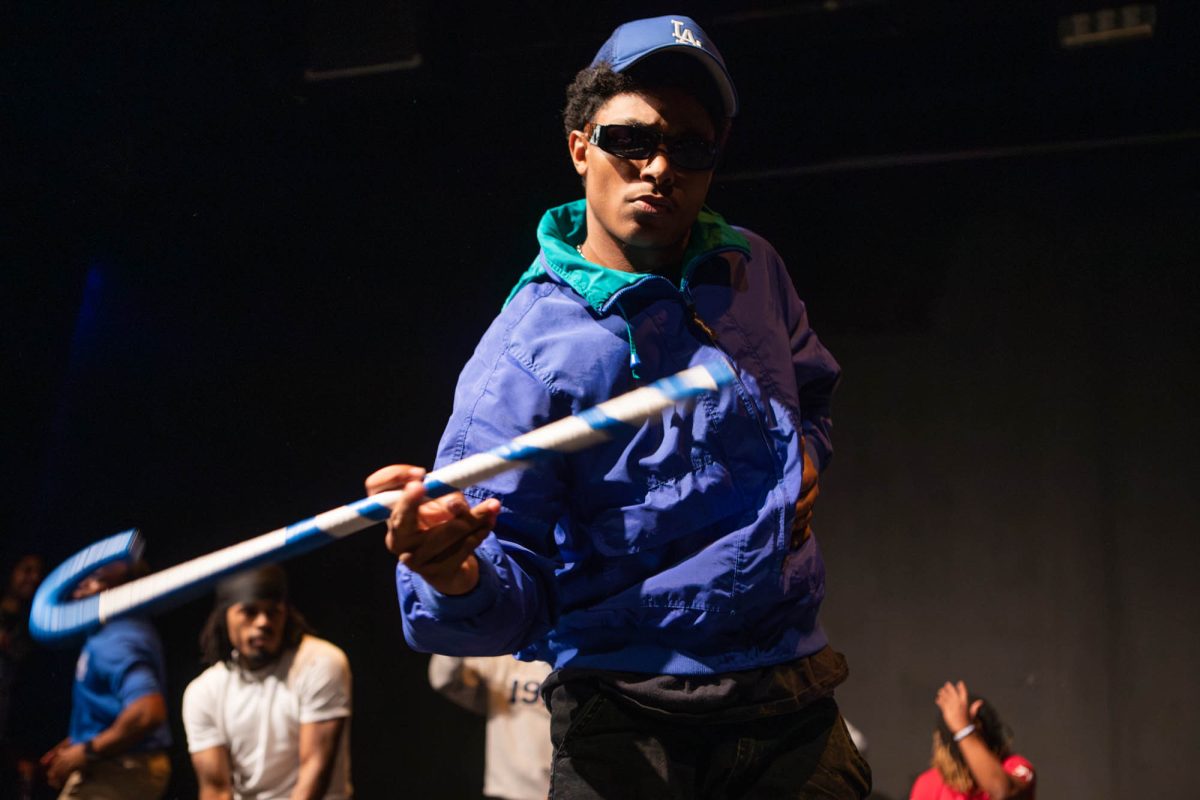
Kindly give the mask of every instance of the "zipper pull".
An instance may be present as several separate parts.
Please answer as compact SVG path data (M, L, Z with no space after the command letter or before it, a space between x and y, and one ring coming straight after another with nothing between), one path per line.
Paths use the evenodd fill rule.
M691 321L702 331L712 344L716 345L717 338L715 333L704 321L698 314L694 306L690 302L687 307L691 315Z

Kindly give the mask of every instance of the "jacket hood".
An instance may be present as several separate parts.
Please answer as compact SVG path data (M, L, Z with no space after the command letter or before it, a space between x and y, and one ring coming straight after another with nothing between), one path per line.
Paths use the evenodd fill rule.
M575 248L586 239L586 200L581 199L550 209L543 215L537 230L540 252L528 269L523 273L505 301L506 306L526 284L547 280L555 280L571 287L594 309L603 314L609 313L612 298L622 290L658 276L652 273L630 273L607 268L588 261ZM685 278L696 263L717 253L733 250L748 256L751 250L747 238L730 226L719 214L705 207L700 212L693 226L683 261Z

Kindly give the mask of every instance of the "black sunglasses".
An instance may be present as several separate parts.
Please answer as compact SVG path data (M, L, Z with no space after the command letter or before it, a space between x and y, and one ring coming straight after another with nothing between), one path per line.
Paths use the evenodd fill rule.
M658 129L641 125L588 123L591 129L587 141L612 155L627 159L650 159L665 144L665 150L672 164L680 169L700 171L712 169L717 159L718 149L712 142L696 137L670 140Z

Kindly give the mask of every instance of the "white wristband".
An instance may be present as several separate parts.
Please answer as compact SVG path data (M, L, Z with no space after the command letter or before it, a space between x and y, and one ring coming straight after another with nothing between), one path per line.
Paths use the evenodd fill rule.
M957 743L961 741L971 734L976 730L976 726L972 723L971 722L953 735L953 741Z

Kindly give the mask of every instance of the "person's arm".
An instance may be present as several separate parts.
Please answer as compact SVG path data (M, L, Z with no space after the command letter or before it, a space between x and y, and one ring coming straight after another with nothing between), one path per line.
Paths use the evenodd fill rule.
M232 758L228 740L219 721L225 697L222 672L215 668L207 671L187 685L182 700L181 715L189 751L199 787L199 800L232 800Z
M810 325L806 306L799 296L784 264L777 254L772 251L778 285L778 293L784 304L785 323L788 327L793 369L796 379L802 432L819 472L828 466L833 454L831 405L832 396L841 377L841 367L833 356L824 346Z
M959 742L959 747L977 785L994 800L1016 800L1029 797L1030 786L1020 781L1005 770L1002 762L987 747L979 735L973 733Z
M785 266L777 253L771 250L776 269L775 278L778 284L777 296L782 297L785 323L788 329L793 369L795 375L802 437L803 467L800 494L796 502L791 541L792 550L798 548L810 535L814 507L820 492L819 482L820 474L830 462L833 452L831 406L832 395L840 378L840 367L809 325L806 306L799 297Z
M474 713L482 715L487 713L488 687L477 672L467 667L464 658L435 654L431 656L428 668L428 676L431 687L446 698L463 708Z
M198 800L232 800L232 786L230 753L226 746L217 746L191 753L192 764L197 777L199 791Z
M333 778L342 736L348 736L347 727L352 711L352 676L348 659L344 652L331 643L306 636L300 646L293 669L299 670L295 683L299 717L298 766L297 779L290 796L291 800L304 800L323 797Z
M124 708L110 727L97 734L91 741L92 752L99 757L115 756L124 752L140 742L167 719L167 712L165 700L162 694L155 692L135 699Z
M299 734L299 769L297 782L291 794L291 800L319 800L329 788L339 744L347 718L343 717L317 722L301 723Z
M452 655L494 655L515 653L549 629L559 610L554 570L561 565L554 538L555 524L565 511L564 457L554 455L533 461L523 469L501 473L462 492L420 506L425 494L416 469L401 464L383 468L367 478L367 492L403 489L389 521L388 548L399 557L396 576L405 639L414 650ZM592 405L553 390L505 350L505 342L488 333L460 376L454 409L441 441L436 466L440 467L503 444L544 424Z
M813 448L806 438L802 438L802 471L800 495L795 504L795 515L792 521L790 546L792 550L798 549L812 533L811 524L814 513L815 505L820 493L819 479L820 474Z
M71 773L85 767L89 756L89 743L92 755L103 758L121 754L144 739L150 732L166 720L166 705L163 696L157 692L138 697L125 706L111 726L101 731L87 743L81 743L61 745L52 752L53 756L47 765L48 779L55 788L62 786Z
M994 800L1012 800L1029 797L1030 785L1022 782L1006 771L1000 758L988 748L983 738L976 730L958 741L959 748L977 786ZM982 700L968 706L969 696L963 680L956 683L946 682L938 691L936 702L942 712L944 721L951 732L956 734L973 724Z

